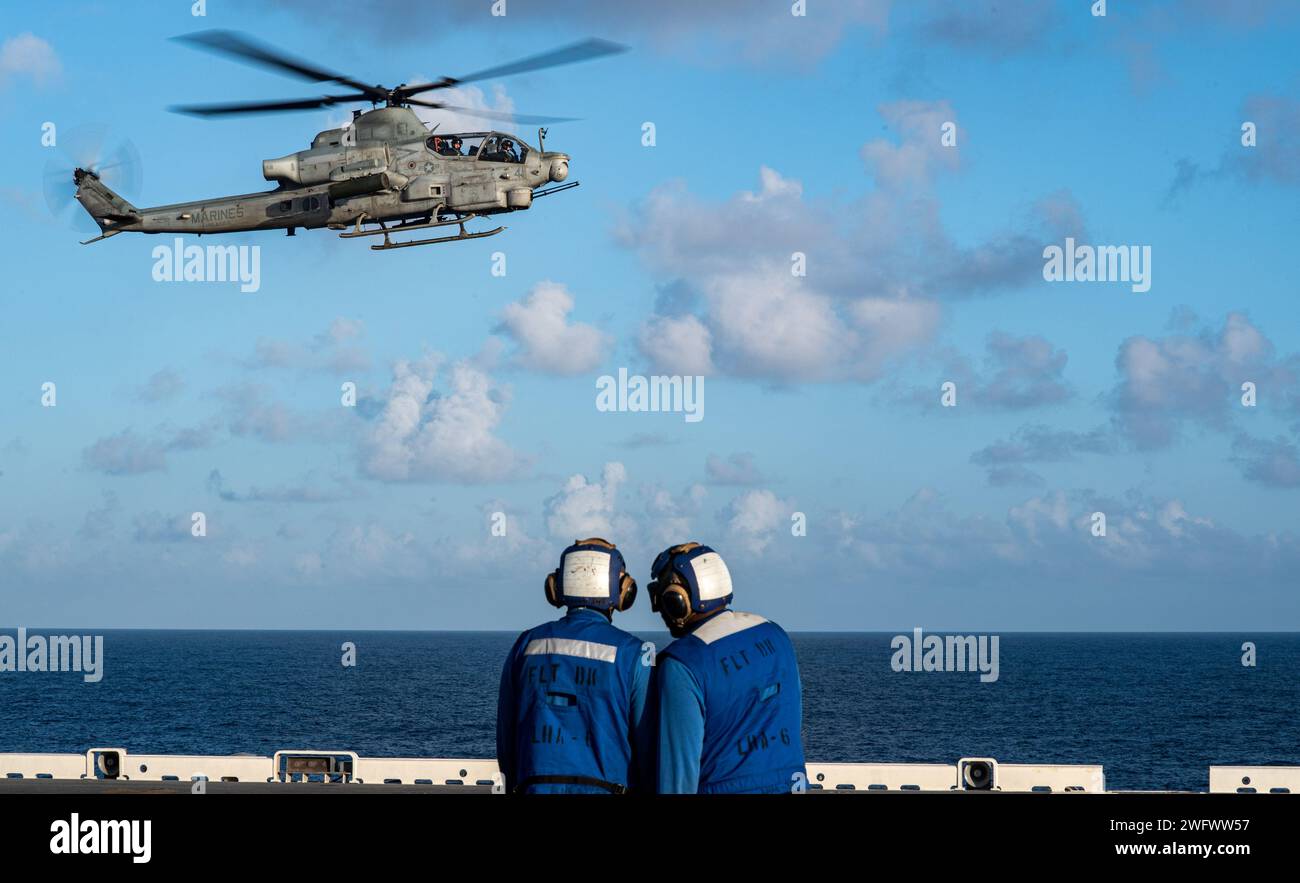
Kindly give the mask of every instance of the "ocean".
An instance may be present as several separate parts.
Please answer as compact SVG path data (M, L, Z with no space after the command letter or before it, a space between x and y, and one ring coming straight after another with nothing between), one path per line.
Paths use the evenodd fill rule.
M973 672L893 672L889 633L794 633L804 692L804 744L809 761L951 762L962 756L991 756L1005 762L1102 763L1109 789L1206 790L1210 764L1300 764L1300 634L1007 633L1000 636L998 681L983 684ZM198 631L105 631L103 680L88 684L80 673L0 672L0 752L83 752L94 745L143 753L263 754L286 748L331 748L378 756L494 757L495 706L500 667L516 633L496 632ZM341 665L345 640L356 644L357 666ZM1242 643L1256 644L1257 666L1242 665ZM85 630L29 629L29 634L81 634ZM648 633L644 637L663 647L668 635Z

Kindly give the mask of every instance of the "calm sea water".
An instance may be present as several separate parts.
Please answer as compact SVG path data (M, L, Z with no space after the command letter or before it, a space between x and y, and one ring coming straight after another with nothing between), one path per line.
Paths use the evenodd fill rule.
M804 687L805 747L810 761L950 762L961 756L992 756L1006 762L1103 763L1109 788L1205 790L1210 764L1300 764L1300 634L1003 634L1000 646L1000 679L987 685L970 673L895 673L890 669L890 634L808 633L794 635ZM495 703L500 666L516 634L493 632L105 631L105 677L88 685L78 673L0 673L0 751L82 752L92 746L117 746L148 753L268 754L280 748L329 747L382 756L494 756ZM340 645L347 639L358 645L358 667L342 667ZM1258 646L1258 666L1241 665L1241 644L1248 639ZM645 635L662 647L668 635Z

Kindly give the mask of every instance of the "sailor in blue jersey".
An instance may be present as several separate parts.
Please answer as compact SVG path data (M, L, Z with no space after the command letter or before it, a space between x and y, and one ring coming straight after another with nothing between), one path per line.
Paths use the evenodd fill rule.
M655 647L611 625L613 612L631 608L638 590L615 546L602 538L578 540L561 554L560 566L545 579L545 594L552 606L569 608L565 616L521 633L508 656L501 675L497 721L497 757L507 791L527 793L622 793L628 790L652 790L653 731L646 710Z
M676 640L657 655L657 790L661 793L786 793L802 790L806 777L801 735L801 688L796 657L788 635L779 626L759 616L728 609L733 593L730 574L723 559L711 548L691 542L666 549L654 562L649 586L652 608L659 612Z

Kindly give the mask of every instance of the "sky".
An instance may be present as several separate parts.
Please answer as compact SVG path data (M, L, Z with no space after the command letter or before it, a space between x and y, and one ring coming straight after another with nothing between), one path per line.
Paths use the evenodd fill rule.
M731 567L739 606L801 630L1289 630L1300 628L1300 352L1294 241L1300 213L1300 13L1287 2L1115 2L1099 17L1088 2L818 2L745 2L629 4L509 0L501 17L487 0L425 4L211 0L197 17L190 2L23 4L0 19L0 201L5 219L0 322L0 625L87 627L521 629L551 617L541 582L573 539L599 534L617 543L642 587L657 551L689 538L715 546ZM127 198L140 207L266 189L259 162L306 148L317 131L347 123L349 108L209 121L167 112L172 104L312 96L318 87L199 52L169 38L209 28L234 29L370 83L412 83L474 71L592 36L626 44L626 54L455 89L461 106L581 119L551 126L546 147L570 153L577 188L502 219L509 229L489 239L377 253L324 230L203 240L260 247L261 287L153 280L154 248L175 238L127 234L83 247L86 219L49 208L42 184L94 131L139 153L141 176ZM628 374L704 376L704 417L597 409L598 377ZM1067 243L1150 248L1150 284L1047 281L1043 250ZM634 631L658 627L644 596L618 623ZM442 132L493 125L429 111ZM495 124L536 145L533 127ZM341 404L345 382L357 384L356 407Z

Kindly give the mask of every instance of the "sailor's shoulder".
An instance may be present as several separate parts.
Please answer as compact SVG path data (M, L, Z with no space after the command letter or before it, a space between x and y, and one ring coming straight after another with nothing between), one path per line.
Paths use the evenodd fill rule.
M762 616L742 611L727 610L707 620L688 636L696 639L705 645L710 645L752 629L773 625Z
M636 635L610 624L603 632L608 642L618 647L620 651L627 651L638 655L646 648L647 642Z

